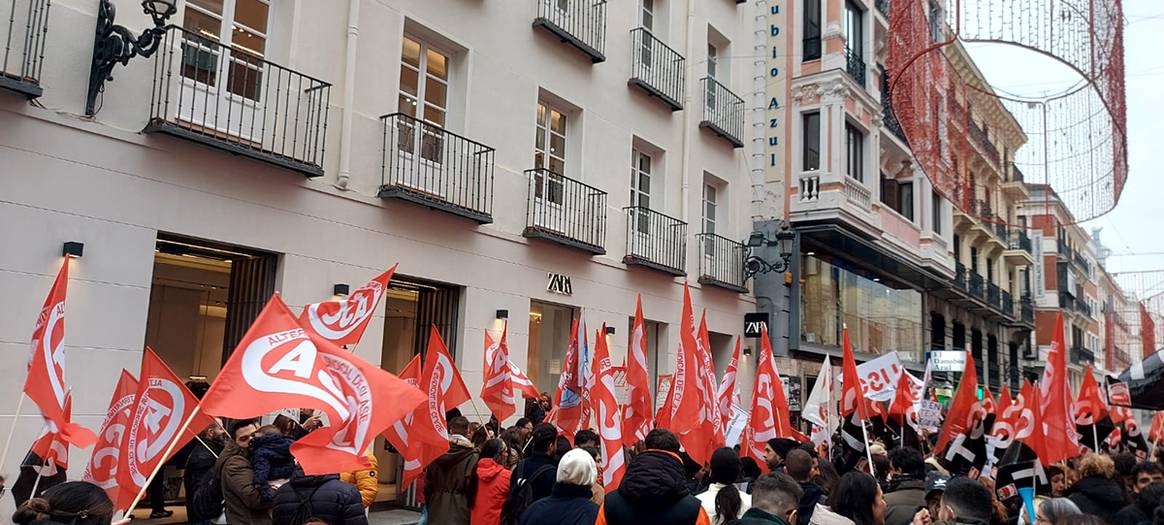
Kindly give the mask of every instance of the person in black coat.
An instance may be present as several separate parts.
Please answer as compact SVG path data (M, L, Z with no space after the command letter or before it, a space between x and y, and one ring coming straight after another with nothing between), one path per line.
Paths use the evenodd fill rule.
M597 479L597 468L592 456L583 449L573 449L564 455L556 471L556 481L553 486L551 495L534 503L520 517L519 525L593 525L598 515L598 506L590 500L592 496L591 487Z
M510 489L511 493L520 489L526 483L530 484L532 496L531 502L550 496L552 488L555 482L555 472L557 468L558 462L555 458L557 430L552 424L543 423L534 427L526 457L516 467L512 475Z
M195 446L187 457L183 473L183 481L186 497L187 519L191 524L200 525L215 519L220 515L208 516L201 515L194 504L193 495L201 488L206 486L214 468L218 456L224 448L227 437L226 432L217 421L199 435L201 443L194 442Z
M1109 523L1113 523L1115 515L1125 504L1125 495L1123 485L1115 480L1115 468L1112 459L1105 455L1089 454L1080 461L1079 472L1082 478L1064 493L1083 513L1097 516Z
M301 469L297 469L290 481L279 488L275 495L272 511L272 524L277 525L303 525L313 518L321 520L330 525L368 525L360 494L356 487L340 480L337 474L313 476L304 475Z

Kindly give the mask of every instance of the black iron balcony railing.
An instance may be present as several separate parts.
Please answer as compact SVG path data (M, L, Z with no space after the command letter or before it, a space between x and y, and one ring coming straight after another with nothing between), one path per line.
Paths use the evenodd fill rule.
M984 300L986 299L986 294L983 276L974 271L969 271L969 290L970 294L977 298Z
M1090 318L1092 314L1092 309L1089 303L1085 299L1076 297L1075 299L1075 303L1074 307L1076 311Z
M875 5L876 9L884 16L888 19L890 10L889 8L890 0L876 0Z
M1074 309L1074 297L1068 292L1061 290L1058 292L1059 300L1059 306L1061 309L1065 309L1069 310Z
M238 47L229 47L190 31L171 25L166 28L158 51L155 55L149 121L143 131L167 134L280 166L310 177L322 175L330 92L330 84L293 70L269 62Z
M956 287L964 291L968 290L967 270L964 264L959 262L956 265L954 282Z
M39 82L43 64L44 50L48 30L49 12L51 4L49 0L8 0L12 3L8 11L8 23L5 29L0 29L0 37L4 42L3 56L0 60L0 87L16 92L32 99L44 94Z
M575 47L587 55L593 63L605 62L606 10L607 0L537 0L537 14L532 26L542 28L561 40Z
M1070 361L1074 364L1090 364L1094 362L1094 352L1083 346L1076 345L1071 347L1070 352Z
M1004 242L1008 242L1008 229L1006 224L1000 218L996 217L993 219L997 222L993 222L992 224L994 232L997 238Z
M742 243L711 233L696 234L699 245L700 263L700 274L698 281L702 284L710 284L742 293L747 291L744 264L749 249Z
M866 86L866 66L862 55L858 52L846 47L845 51L846 65L846 71L849 75L857 84L863 88Z
M1017 317L1014 302L1012 295L1009 291L1003 290L1001 292L1001 312L1008 317L1013 318Z
M494 162L495 152L493 148L448 131L439 126L402 113L395 113L380 117L383 124L383 141L382 178L379 196L383 198L397 198L444 211L482 223L492 223Z
M523 236L531 238L542 238L587 251L594 254L605 254L607 193L594 187L543 168L525 171L529 181L527 208L527 221Z
M1024 294L1020 301L1021 320L1025 322L1034 324L1034 305L1032 297L1028 294Z
M1070 262L1073 257L1074 251L1070 245L1066 243L1064 239L1060 237L1057 242L1058 247L1057 254L1061 257Z
M969 134L973 142L977 144L981 149L983 155L987 160L992 162L996 165L1000 165L1000 159L998 150L990 141L985 131L983 130L971 119L969 123Z
M1008 182L1024 182L1024 175L1020 168L1013 162L1007 162L1010 168L1010 172Z
M704 127L712 131L729 142L735 149L743 146L744 115L745 105L743 99L712 77L705 77L701 80L703 89L704 103L703 119L700 123L700 127Z
M632 48L632 72L628 83L637 86L650 95L657 97L669 106L673 111L683 109L682 104L685 86L685 59L676 51L669 47L647 30L640 27L631 31Z
M686 252L686 235L687 223L645 207L625 207L624 211L626 215L626 254L623 259L625 264L643 266L678 276L686 275L684 264Z
M1021 250L1030 253L1032 252L1032 247L1031 240L1024 229L1011 229L1008 233L1008 248L1014 250Z
M904 142L906 141L904 133L892 107L891 95L889 91L888 74L883 72L882 76L881 97L881 103L883 111L883 123L888 130Z
M989 305L997 310L1001 310L1001 290L995 283L987 283L987 289L986 300Z
M1090 275L1090 265L1085 258L1081 252L1075 251L1071 259L1072 263L1073 263L1086 274Z

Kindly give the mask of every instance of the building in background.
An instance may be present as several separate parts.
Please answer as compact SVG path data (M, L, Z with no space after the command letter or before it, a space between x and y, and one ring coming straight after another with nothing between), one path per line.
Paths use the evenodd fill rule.
M391 288L355 353L395 373L427 345L428 326L437 325L474 395L480 388L484 331L508 323L510 354L543 391L554 392L574 319L584 307L591 336L606 323L615 363L623 362L637 293L644 299L651 371L665 375L673 366L684 280L691 284L696 309L706 308L716 365L722 374L745 314L756 308L743 272L744 240L752 230L753 188L745 149L757 136L748 111L757 87L750 57L756 39L753 6L730 0L540 0L468 3L451 0L296 2L186 0L179 3L152 56L112 67L112 80L89 88L96 1L0 0L0 9L22 18L1 28L7 42L0 84L0 223L5 224L0 286L13 301L0 331L0 345L10 355L25 355L35 316L61 262L62 242L84 242L84 254L71 269L66 345L77 420L95 429L120 369L137 370L144 344L150 344L180 376L212 379L267 299L277 292L294 309L363 283L399 261ZM13 359L0 377L0 425L12 421L24 360ZM136 34L154 25L130 0L109 0L118 8L116 21ZM26 409L17 426L16 443L32 443L42 421ZM379 445L382 484L394 482L397 462ZM750 396L752 367L744 362L739 375L744 397ZM487 419L470 404L460 408L474 419ZM73 464L82 464L88 451L73 450ZM19 451L2 470L12 473Z

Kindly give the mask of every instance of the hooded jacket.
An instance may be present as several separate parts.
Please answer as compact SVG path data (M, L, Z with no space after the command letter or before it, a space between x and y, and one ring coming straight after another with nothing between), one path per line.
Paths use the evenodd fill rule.
M367 469L340 473L340 480L354 486L360 491L363 505L366 509L374 503L379 490L378 486L379 484L377 476L378 466L378 460L370 448L366 456L370 462L370 467Z
M291 453L290 447L295 441L289 436L277 434L275 435L262 435L254 437L251 441L249 447L251 465L254 473L254 481L264 501L269 502L273 501L276 490L269 485L270 481L290 479L295 473L295 460Z
M1108 523L1112 523L1115 515L1125 504L1123 488L1115 481L1104 477L1094 476L1089 476L1081 479L1073 486L1064 495L1077 505L1082 513L1098 516Z
M239 447L230 439L215 464L214 475L220 476L227 522L233 525L270 525L271 521L268 511L270 503L263 500L254 482L254 473L246 450Z
M884 494L884 498L887 505L887 509L885 517L885 525L909 525L919 508L925 505L925 481L910 477L892 481L889 491Z
M476 467L478 459L478 452L464 436L451 435L449 450L431 463L426 469L424 475L424 494L428 512L428 525L463 525L470 522L470 502L474 500L477 486Z
M822 504L818 504L814 509L810 521L810 525L856 525L853 521L846 517L834 512L828 507Z
M595 523L599 507L590 500L592 494L590 485L583 486L557 482L553 487L550 497L544 498L536 502L525 511L520 518L519 525L590 525Z
M471 525L499 525L502 509L509 492L512 471L508 470L491 458L479 459L476 469L478 484L476 493L471 512Z
M682 461L677 454L660 450L649 450L637 456L630 462L625 475L618 488L607 495L594 525L640 525L648 523L655 525L712 525L699 500L689 493L685 481L685 473Z
M301 525L311 518L318 518L331 525L368 525L359 491L353 486L340 480L336 474L308 476L299 471L287 483L280 487L276 493L272 510L272 520L275 525Z

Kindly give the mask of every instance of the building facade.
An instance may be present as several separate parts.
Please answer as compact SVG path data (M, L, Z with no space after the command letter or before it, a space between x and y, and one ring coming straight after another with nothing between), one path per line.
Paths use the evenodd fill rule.
M396 262L401 266L355 353L395 373L426 346L429 325L438 327L474 396L481 385L483 332L507 326L511 357L545 391L554 392L573 321L584 308L592 334L605 323L614 362L623 363L637 294L648 321L649 368L657 375L671 372L685 281L689 283L696 308L706 308L716 365L722 374L745 314L756 308L742 267L755 201L748 145L757 137L755 69L750 58L756 24L751 6L731 0L527 1L468 3L446 0L311 2L252 0L185 0L157 33L157 52L112 68L112 80L92 85L89 76L94 28L116 3L116 22L139 34L154 24L130 2L57 1L5 0L0 9L30 16L7 27L16 46L6 51L0 106L0 217L6 249L0 256L0 288L16 301L0 326L0 344L9 355L25 355L37 312L61 263L62 242L84 242L84 255L73 263L69 283L66 352L76 420L96 429L120 368L136 372L145 344L156 350L179 376L211 381L267 298L277 292L294 310L365 282ZM0 424L12 425L25 361L11 358L0 376ZM16 443L31 443L42 422L27 402L16 423ZM394 481L396 460L380 445L382 483ZM751 365L744 362L739 375L744 397L751 396ZM460 408L475 419L486 418L478 401ZM3 469L11 473L23 451L15 451ZM74 464L83 464L89 451L72 450Z

